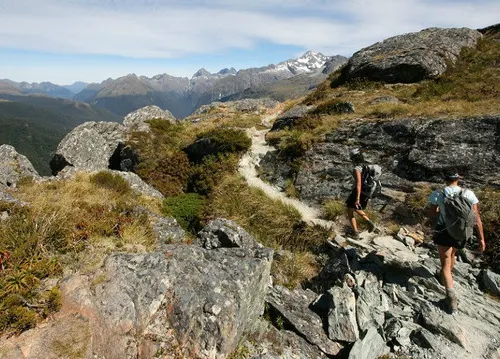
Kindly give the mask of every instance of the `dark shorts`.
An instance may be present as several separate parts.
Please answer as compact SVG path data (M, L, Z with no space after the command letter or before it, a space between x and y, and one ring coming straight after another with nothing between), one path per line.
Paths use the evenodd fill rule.
M355 190L351 192L347 199L345 203L346 203L347 207L352 209L356 209L355 206L356 198L357 194ZM367 196L362 193L361 192L360 199L360 204L362 209L364 210L366 207L368 203L369 199Z
M462 249L465 247L466 241L458 241L451 236L446 229L446 227L442 226L437 226L434 232L433 241L436 245L439 245L448 247L452 247L458 249Z

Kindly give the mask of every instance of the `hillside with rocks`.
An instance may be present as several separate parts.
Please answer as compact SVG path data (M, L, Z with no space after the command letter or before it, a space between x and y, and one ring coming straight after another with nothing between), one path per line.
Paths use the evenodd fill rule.
M247 99L207 104L181 122L157 106L144 107L127 115L122 123L88 121L76 127L61 140L51 162L52 176L40 176L27 159L10 146L1 146L0 201L0 358L345 358L382 359L500 358L500 238L498 234L500 206L499 138L500 130L498 44L494 28L487 31L430 29L432 41L425 43L431 53L446 39L456 56L439 75L426 76L409 84L344 76L349 65L334 72L310 95L284 104L268 99ZM480 256L472 243L459 253L453 275L459 303L457 313L450 313L443 301L445 291L439 280L439 260L424 213L430 189L440 187L444 171L458 170L478 195L486 236L487 252ZM357 241L344 234L344 200L352 185L348 153L352 147L361 147L368 162L382 165L384 190L370 205L370 216L378 221L376 232L363 231ZM380 43L375 60L392 57L394 44L429 32L425 30ZM422 48L409 49L384 71L397 73L406 60L412 67ZM198 76L209 76L200 69Z

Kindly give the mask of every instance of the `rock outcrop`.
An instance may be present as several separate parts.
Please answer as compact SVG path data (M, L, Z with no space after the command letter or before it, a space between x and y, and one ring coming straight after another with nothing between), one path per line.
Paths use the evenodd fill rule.
M301 120L314 108L311 106L299 105L301 106L296 106L289 110L285 112L276 118L270 131L275 131L282 130L287 128L291 128L296 122Z
M76 168L91 171L108 169L123 170L131 170L137 160L135 154L128 150L125 144L127 134L124 126L117 123L109 122L87 122L72 130L59 144L50 164L53 174L55 175L67 166L72 166Z
M466 28L452 28L446 29L430 28L414 33L410 33L389 38L356 52L350 59L343 73L347 80L358 78L395 83L401 82L406 83L417 82L424 79L437 77L446 71L448 64L456 61L463 47L475 47L478 40L482 36L480 32Z
M208 250L190 245L166 245L162 251L144 254L114 254L107 259L101 275L105 280L100 284L91 284L91 279L83 275L75 275L65 279L61 284L64 300L63 308L50 323L42 328L26 332L13 340L0 343L3 355L10 358L71 357L91 358L168 358L172 357L225 358L237 345L244 331L250 328L264 310L264 300L267 290L273 251L266 249L227 248Z
M18 153L13 146L7 145L0 145L0 186L8 187L13 186L23 177L38 177L39 175L29 160L25 156Z
M163 110L159 107L154 105L144 107L132 112L125 116L123 123L126 128L130 131L135 131L150 132L150 125L146 121L155 119L159 119L168 121L172 123L176 123L176 118L167 110Z
M250 234L240 227L234 222L230 220L219 218L208 223L198 234L197 244L205 249L226 248L231 248L235 247L244 248L262 248L262 245L255 240Z
M389 190L408 191L412 189L415 182L421 181L442 183L444 173L453 170L462 174L468 186L495 184L500 180L498 169L500 164L500 116L486 116L452 120L428 120L410 119L394 121L381 121L377 122L355 121L343 122L336 131L326 135L325 142L315 145L306 155L297 176L295 184L301 199L313 203L319 203L328 198L345 198L352 187L352 164L349 158L349 148L360 147L365 151L364 156L368 162L381 165L383 170L382 179L385 188ZM273 166L266 166L267 171L272 171ZM282 168L275 164L276 169ZM274 177L280 177L278 172Z

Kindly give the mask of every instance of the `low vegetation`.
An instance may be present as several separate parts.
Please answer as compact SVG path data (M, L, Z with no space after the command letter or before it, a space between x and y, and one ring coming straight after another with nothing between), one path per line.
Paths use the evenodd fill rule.
M0 203L1 211L9 212L9 217L0 222L0 250L2 261L2 269L0 279L0 332L20 332L35 326L37 322L59 309L61 305L61 296L57 287L46 287L45 283L48 278L60 276L64 268L91 273L100 266L106 254L115 249L123 251L144 251L154 246L154 238L146 216L135 212L136 206L141 205L158 212L159 203L132 193L127 183L120 177L107 172L101 172L94 175L78 174L74 180L65 180L40 183L24 181L16 193L16 197L31 204L24 206Z
M479 201L480 201L479 206L485 234L485 239L487 248L485 253L487 261L491 268L498 273L500 273L500 191L490 188L486 188L477 193Z

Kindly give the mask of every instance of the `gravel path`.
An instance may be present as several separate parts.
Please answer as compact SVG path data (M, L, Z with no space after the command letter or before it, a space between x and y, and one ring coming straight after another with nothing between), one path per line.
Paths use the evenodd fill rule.
M266 145L265 136L269 129L259 130L253 128L246 131L252 140L252 145L250 150L244 156L241 160L239 166L239 172L245 179L249 186L255 187L261 189L269 197L273 199L278 200L297 209L302 216L303 220L312 224L316 224L328 228L333 228L334 222L324 220L320 218L320 211L305 204L299 200L288 197L276 187L270 184L265 182L258 177L256 167L267 152L275 150L273 147ZM262 120L263 124L268 125L275 116L267 116Z

